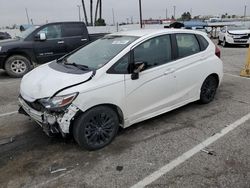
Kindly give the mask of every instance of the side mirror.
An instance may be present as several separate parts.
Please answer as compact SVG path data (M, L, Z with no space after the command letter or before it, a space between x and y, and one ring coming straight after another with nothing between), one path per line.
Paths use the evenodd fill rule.
M131 79L134 80L139 79L139 73L145 69L146 67L146 63L144 62L135 62L133 68L134 66L133 70L133 74L132 72Z
M40 33L36 38L41 41L45 41L47 38L46 39L46 34L44 33Z

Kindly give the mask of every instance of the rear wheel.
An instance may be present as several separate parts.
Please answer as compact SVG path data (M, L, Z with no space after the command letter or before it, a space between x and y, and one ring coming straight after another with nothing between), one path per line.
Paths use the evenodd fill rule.
M13 55L6 60L5 65L5 69L8 75L12 77L19 78L26 74L30 69L31 71L31 64L30 60L29 60L25 57L21 55Z
M209 76L209 78L208 76L204 82L203 82L200 93L200 101L202 104L206 104L211 102L212 101L213 101L215 95L218 87L218 82L216 78L214 77L216 76Z
M116 135L119 127L119 120L116 112L112 109L108 107L104 106L100 106L91 109L80 116L77 119L74 124L73 131L73 135L77 143L82 147L88 150L95 150L100 149L112 142Z

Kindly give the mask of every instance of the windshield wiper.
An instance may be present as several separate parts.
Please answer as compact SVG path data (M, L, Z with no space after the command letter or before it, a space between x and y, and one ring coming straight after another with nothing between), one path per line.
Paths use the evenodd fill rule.
M73 62L74 63L65 63L67 62L63 63L66 65L70 65L78 68L78 69L86 71L86 70L90 70L90 68L86 65L77 64Z

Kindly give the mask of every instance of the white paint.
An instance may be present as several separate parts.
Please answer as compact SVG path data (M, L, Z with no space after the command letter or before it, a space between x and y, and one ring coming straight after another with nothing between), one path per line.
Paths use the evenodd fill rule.
M29 187L33 187L37 188L44 187L48 187L45 185L47 185L53 182L58 180L58 179L63 177L73 172L75 169L71 169L73 170L70 170L58 176L46 181L39 184L33 185L29 185Z
M229 73L224 73L224 75L226 75L237 78L245 79L250 80L250 78L240 76L231 74Z
M11 115L18 113L18 111L15 111L11 112L0 114L0 118L3 117Z
M248 113L248 114L231 124L229 125L225 128L221 130L222 131L218 133L211 137L210 137L190 150L186 152L169 163L162 167L134 185L130 188L141 188L146 186L150 184L158 179L164 175L169 172L173 169L192 157L203 149L210 145L227 134L231 131L232 131L236 128L250 119L250 113Z

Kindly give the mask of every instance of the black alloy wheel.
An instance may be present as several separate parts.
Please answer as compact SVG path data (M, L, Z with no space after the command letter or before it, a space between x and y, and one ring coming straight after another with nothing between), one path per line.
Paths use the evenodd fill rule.
M119 125L119 121L118 117L116 113L113 109L110 108L105 106L100 106L91 109L80 116L78 118L75 122L73 129L73 134L75 139L80 146L88 150L95 150L100 149L104 147L109 144L113 140L117 133Z
M214 98L218 87L218 82L215 76L210 76L208 77L207 77L205 81L204 80L203 84L201 88L200 95L200 101L202 104L206 104L212 102Z

